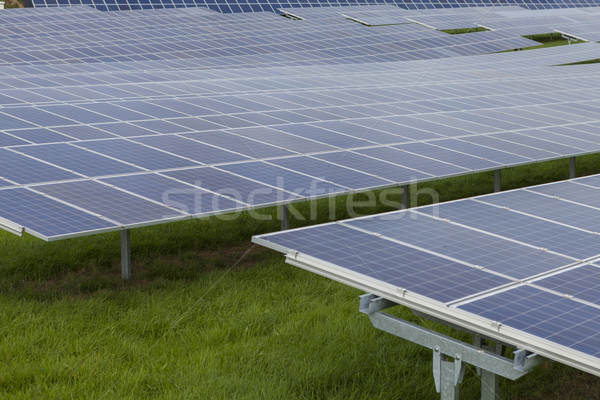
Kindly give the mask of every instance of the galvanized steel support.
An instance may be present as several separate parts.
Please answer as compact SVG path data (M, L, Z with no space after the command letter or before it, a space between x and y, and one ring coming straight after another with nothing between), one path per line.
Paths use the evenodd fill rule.
M382 312L382 310L397 305L389 300L371 294L367 294L360 297L360 311L368 315L374 327L433 350L433 372L436 389L440 394L442 400L457 400L459 396L459 386L462 381L465 370L466 364L474 365L481 370L482 392L482 399L497 399L498 375L514 380L526 374L536 365L542 361L541 357L521 349L514 352L514 360L502 356L503 344L498 342L493 346L486 346L481 337L475 333L475 345L466 343Z
M400 188L402 189L401 196L401 203L402 209L406 209L409 208L410 204L409 203L409 185L404 185Z
M126 229L121 231L121 260L122 280L131 280L131 259L130 236L130 229Z
M500 192L501 190L501 171L499 168L498 170L494 170L494 192Z
M576 158L574 157L570 157L569 160L569 179L572 179L576 177Z
M281 229L281 230L285 230L289 229L289 210L288 205L281 205L280 208Z

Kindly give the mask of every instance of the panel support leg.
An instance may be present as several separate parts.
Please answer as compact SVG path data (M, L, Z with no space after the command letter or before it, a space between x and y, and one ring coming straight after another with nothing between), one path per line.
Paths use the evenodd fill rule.
M499 376L493 372L483 369L481 371L481 400L496 400L497 398L499 387ZM499 355L502 355L503 346L498 343L494 346L482 345L482 349L491 352L493 352Z
M131 262L130 239L130 230L126 229L121 231L121 260L122 280L131 280Z
M576 177L576 158L574 157L570 157L569 160L569 179L572 179Z
M441 400L459 400L459 386L464 376L465 366L460 359L460 355L456 355L454 361L450 360L447 356L441 353L440 349L437 345L433 350L433 368L434 380L436 385L436 389L440 395Z
M459 390L467 363L479 368L482 375L482 399L496 399L497 391L498 375L513 380L526 374L536 365L543 362L543 358L524 349L515 350L513 360L503 356L503 344L496 342L495 346L484 346L485 338L475 333L475 346L382 312L388 308L398 304L372 294L367 294L360 297L360 311L368 315L374 327L433 350L433 372L436 389L442 400L458 400ZM302 266L302 264L288 261L293 265ZM432 321L442 321L433 316ZM416 315L426 315L420 312Z
M409 208L409 185L404 185L400 188L402 189L401 196L401 203L402 209L406 209Z
M500 192L501 190L501 171L499 168L498 170L494 170L494 192Z
M281 229L281 230L285 230L289 229L289 210L288 205L281 205L280 208Z

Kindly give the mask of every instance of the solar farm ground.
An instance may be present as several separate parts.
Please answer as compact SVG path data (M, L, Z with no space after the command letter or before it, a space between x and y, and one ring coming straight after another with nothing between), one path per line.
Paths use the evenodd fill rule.
M272 220L258 221L242 213L232 222L214 218L138 229L132 233L133 280L124 283L120 278L118 232L49 243L30 237L20 238L0 231L0 321L1 344L0 397L4 399L39 398L156 399L436 399L431 368L430 351L374 329L366 316L357 312L359 291L286 264L280 255L248 242L251 235L278 230L275 208L260 211ZM501 380L501 399L600 399L600 379L557 363L546 363L516 382ZM503 170L503 188L508 189L568 178L568 159ZM411 190L433 188L444 201L493 191L493 173L489 172L426 183ZM473 367L469 368L461 388L462 399L478 399L480 382ZM584 175L600 172L600 155L577 158L577 174ZM465 340L464 335L416 318L406 309L396 311L402 317ZM315 221L291 221L292 227L329 220L327 199L317 204L319 218ZM347 218L345 197L336 199L336 219ZM389 210L382 205L354 210L367 215ZM422 191L418 205L432 201L428 191ZM307 216L314 202L297 207Z

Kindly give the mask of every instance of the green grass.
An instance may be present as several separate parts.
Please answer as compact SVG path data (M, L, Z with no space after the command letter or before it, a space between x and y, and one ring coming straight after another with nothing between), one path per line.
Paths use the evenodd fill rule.
M462 34L478 32L486 31L490 30L482 27L474 27L472 28L451 29L443 30L440 31L442 32L450 34Z
M536 41L541 44L524 48L521 50L529 50L542 48L547 47L552 47L572 44L583 43L584 41L577 40L573 40L569 43L567 39L562 38L560 33L555 32L553 33L542 34L530 35L526 35L522 37Z
M0 360L0 399L148 399L435 399L430 351L374 329L365 315L358 313L358 290L285 264L281 255L248 243L252 234L278 230L278 220L258 222L243 213L232 222L209 219L139 229L132 231L133 281L124 283L119 278L119 234L106 234L48 244L29 236L21 238L0 232ZM600 399L600 379L556 363L547 363L516 382L501 380L501 399ZM490 192L493 186L493 173L487 172L417 185L415 189L431 188L438 191L442 201ZM503 170L504 189L567 178L567 159ZM462 399L476 399L479 395L479 379L470 366L461 389ZM326 200L297 207L307 216L312 205L320 211L318 221L292 221L292 227L329 220ZM578 174L600 173L600 156L578 157ZM437 326L397 307L396 314L429 327ZM346 218L344 197L336 199L335 218ZM356 210L367 214L391 209L382 205ZM413 197L413 206L431 201L427 195ZM443 332L465 339L465 335L440 327ZM265 209L262 213L275 217L276 209Z

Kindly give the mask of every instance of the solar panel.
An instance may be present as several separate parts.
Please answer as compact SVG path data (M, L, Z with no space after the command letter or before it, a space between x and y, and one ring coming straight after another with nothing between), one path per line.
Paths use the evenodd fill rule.
M594 262L600 258L596 228L598 207L573 193L573 188L597 191L586 183L600 182L595 176L481 196L468 199L262 235L252 238L255 242L286 254L288 262L364 290L368 290L388 299L449 322L599 375L598 325L600 320L600 301L597 290L600 279L600 269Z
M289 7L291 3L278 0L267 0L255 2L245 1L239 1L234 2L222 0L214 2L210 2L206 0L187 0L183 1L165 0L151 2L128 0L107 1L103 0L32 0L26 6L45 7L84 5L89 5L99 10L108 11L151 9L205 7L223 13L246 13L251 12L274 11L284 7ZM409 9L432 9L477 7L482 5L493 6L499 4L493 1L469 2L450 1L446 2L435 0L406 1L402 0L357 0L349 1L339 0L334 2L323 0L313 0L305 2L294 3L294 7L308 7L349 6L373 4L390 4ZM560 7L584 7L596 4L582 1L538 0L508 0L503 4L516 5L530 9L544 9Z
M1 40L4 68L0 70L0 189L43 187L72 208L97 216L125 193L149 207L149 214L133 215L124 222L116 218L115 230L171 220L172 210L179 219L279 204L305 199L407 184L415 180L427 180L588 153L600 146L596 133L598 76L592 66L580 68L574 76L567 67L551 68L547 66L596 57L600 47L592 43L555 49L482 55L497 48L530 41L503 33L484 32L452 36L414 23L370 28L348 21L328 9L326 18L317 18L319 10L306 10L306 21L292 21L272 14L224 15L196 9L105 13L87 9L58 8L43 10L20 10L0 15L0 25L16 33ZM184 205L173 210L156 189L144 188L143 181L169 192L168 184L186 193L171 193ZM89 189L102 191L90 209L72 194ZM386 7L361 7L353 11L382 13ZM70 235L96 231L78 226ZM474 53L465 71L463 55ZM97 44L98 34L114 40ZM160 207L166 208L165 219L158 218ZM434 12L419 11L418 16L435 16ZM200 196L198 207L192 205L194 196Z

